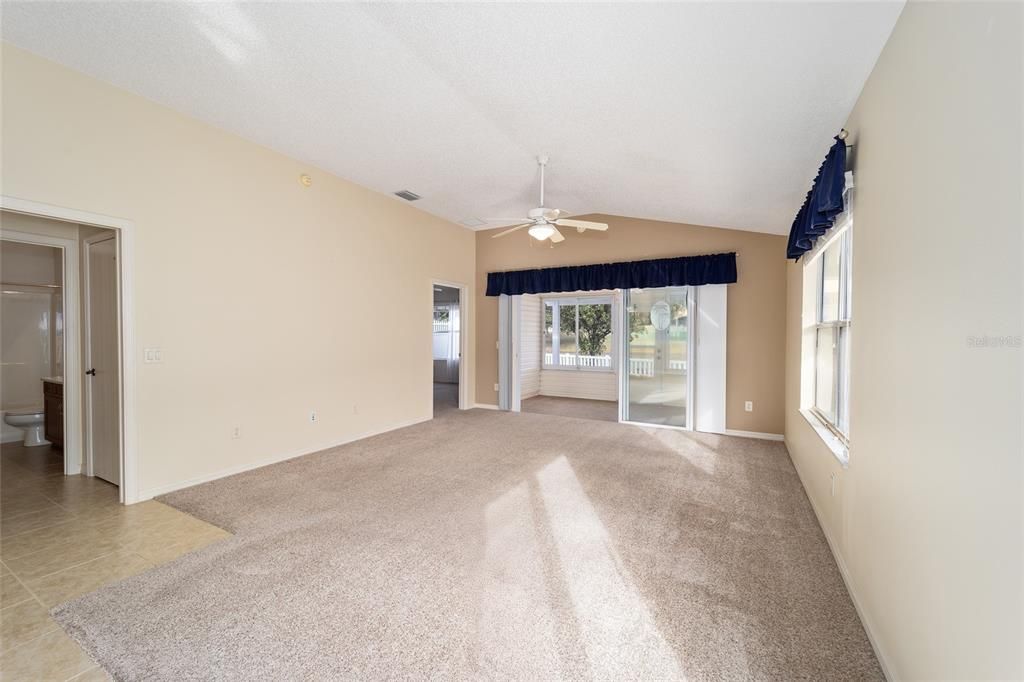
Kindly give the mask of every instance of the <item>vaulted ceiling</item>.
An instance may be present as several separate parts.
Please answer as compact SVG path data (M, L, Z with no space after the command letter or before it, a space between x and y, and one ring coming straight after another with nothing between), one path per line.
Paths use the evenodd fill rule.
M537 204L536 155L549 154L547 205L578 213L606 213L785 234L832 139L849 113L902 8L902 2L595 4L107 3L109 2L4 2L2 38L7 41L380 192L408 189L420 195L419 208L477 229L484 218L516 218Z

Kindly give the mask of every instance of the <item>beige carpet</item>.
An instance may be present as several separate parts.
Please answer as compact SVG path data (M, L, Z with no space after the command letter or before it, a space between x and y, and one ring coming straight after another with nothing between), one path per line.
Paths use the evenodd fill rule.
M548 396L535 396L521 401L521 411L525 412L614 422L618 422L618 403L614 401L596 400Z
M128 680L381 679L408 678L786 680L881 679L881 673L785 449L779 443L678 432L551 416L475 410L446 412L430 422L171 494L165 501L238 534L185 557L55 608L54 616L115 678Z

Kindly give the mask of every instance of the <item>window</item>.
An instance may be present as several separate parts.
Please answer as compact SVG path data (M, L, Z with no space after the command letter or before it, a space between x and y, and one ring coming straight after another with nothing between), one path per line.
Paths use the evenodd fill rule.
M612 332L612 302L610 297L574 297L574 298L543 299L544 313L543 337L544 369L570 369L600 371L613 371Z
M436 333L448 333L449 329L450 319L449 306L443 305L435 305L433 311L433 331Z
M849 356L851 313L851 257L852 233L848 219L840 230L806 266L805 277L810 276L814 285L813 348L813 398L808 409L845 443L849 433Z

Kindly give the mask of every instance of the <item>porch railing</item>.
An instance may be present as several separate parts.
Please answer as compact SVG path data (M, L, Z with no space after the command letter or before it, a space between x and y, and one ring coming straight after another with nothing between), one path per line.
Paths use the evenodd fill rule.
M563 367L602 368L612 368L612 359L610 355L597 356L579 355L572 353L559 353L559 366ZM644 377L654 377L654 359L632 358L629 361L629 372L631 376ZM683 372L686 368L686 360L669 360L666 368L671 372ZM554 365L553 353L544 353L544 366L549 367Z

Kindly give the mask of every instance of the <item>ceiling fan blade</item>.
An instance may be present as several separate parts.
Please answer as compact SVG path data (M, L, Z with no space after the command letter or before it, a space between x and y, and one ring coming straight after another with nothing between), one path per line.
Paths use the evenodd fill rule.
M558 243L564 241L565 237L561 233L553 224L551 226L553 230L553 234L551 235L550 240L553 243Z
M566 219L561 219L554 221L558 226L575 227L581 231L586 229L604 231L608 230L608 225L604 223Z
M498 238L506 235L533 224L532 222L518 225L502 232L492 236L492 238Z

